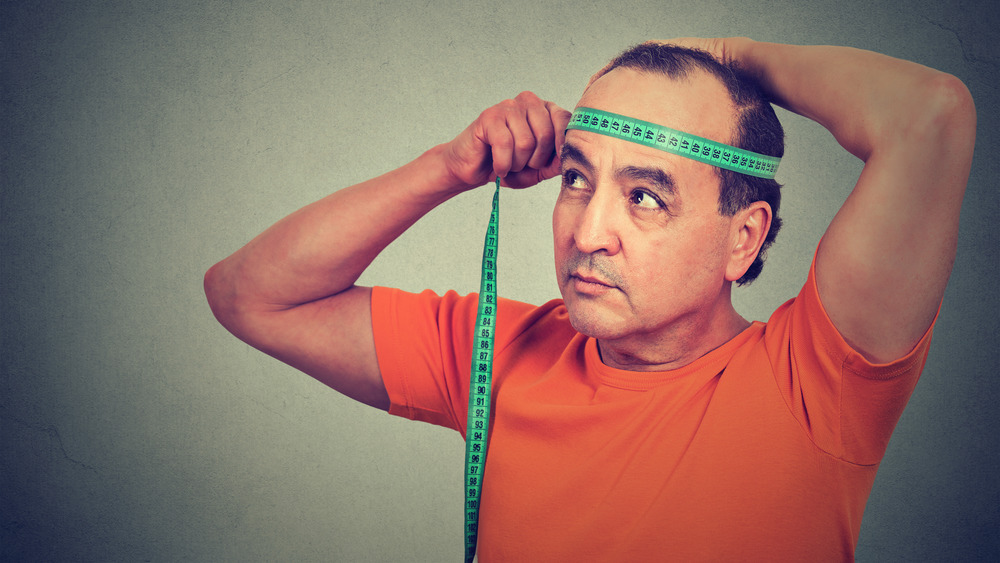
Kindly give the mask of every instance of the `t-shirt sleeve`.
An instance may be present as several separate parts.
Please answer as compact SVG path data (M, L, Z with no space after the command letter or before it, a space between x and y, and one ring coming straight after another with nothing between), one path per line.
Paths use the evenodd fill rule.
M878 463L883 456L892 432L916 384L927 358L934 323L910 352L894 361L882 364L873 364L850 346L832 323L820 300L816 283L814 258L805 284L797 297L781 306L772 316L767 325L765 341L778 386L790 410L817 446L832 455L853 463L868 465Z
M468 404L469 377L478 299L478 293L460 296L452 290L440 296L429 290L418 294L377 286L372 293L372 324L379 367L390 401L390 414L451 428L464 433ZM498 354L516 334L519 318L535 307L527 304L501 299L497 309L495 350Z
M372 323L379 368L390 399L390 414L427 422L458 430L460 426L456 407L462 394L459 361L471 357L466 354L457 354L455 350L465 350L464 342L454 341L463 334L474 329L476 302L468 296L463 299L451 291L441 297L428 290L418 295L388 288L375 287L372 294Z

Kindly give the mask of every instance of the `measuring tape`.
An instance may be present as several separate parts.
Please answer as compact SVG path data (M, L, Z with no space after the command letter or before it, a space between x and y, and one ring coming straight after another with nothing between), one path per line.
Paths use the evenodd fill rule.
M567 128L594 132L637 143L747 175L771 179L776 175L780 158L756 153L648 122L617 114L585 107L578 107L573 113Z
M466 492L465 547L465 562L471 563L476 555L479 510L487 448L491 400L492 367L497 299L496 290L496 261L498 246L498 212L500 180L497 176L489 224L485 239L481 273L481 281L473 343L466 439L465 485Z

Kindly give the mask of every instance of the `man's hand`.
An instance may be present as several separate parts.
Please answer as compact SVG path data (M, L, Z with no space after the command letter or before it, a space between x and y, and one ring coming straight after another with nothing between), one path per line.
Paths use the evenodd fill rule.
M485 184L497 176L501 176L503 185L515 188L525 188L559 174L558 148L562 145L565 128L572 114L553 103L544 101L531 92L523 92L512 100L506 100L482 112L476 120L444 148L445 167L457 184L470 188Z

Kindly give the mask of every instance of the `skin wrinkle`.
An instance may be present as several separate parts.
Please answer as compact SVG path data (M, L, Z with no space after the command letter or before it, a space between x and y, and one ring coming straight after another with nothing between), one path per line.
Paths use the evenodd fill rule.
M631 179L635 181L645 181L649 183L648 187L656 190L662 197L672 197L677 195L676 181L673 175L660 168L649 166L644 167L631 165L616 170L615 175L617 179ZM569 142L565 142L561 150L561 162L563 170L567 169L569 161L574 161L587 170L592 175L594 167L581 150Z
M651 167L627 166L616 171L615 176L619 179L630 179L634 181L646 181L649 185L646 186L659 192L660 196L672 196L676 194L676 184L672 175L659 168Z
M737 218L718 214L719 180L711 166L594 133L570 130L559 157L565 174L579 174L583 183L580 188L564 187L553 214L557 269L561 291L575 329L597 339L604 359L609 365L643 371L669 369L685 364L724 343L750 324L732 308L726 276ZM733 114L717 108L732 109L725 87L709 75L699 74L684 81L618 68L593 84L579 104L658 123L659 121L706 138L725 138L732 125ZM619 289L594 294L576 289L574 275L599 277ZM641 208L629 199L638 189L662 200L659 209ZM678 212L681 197L684 201L683 213Z
M719 67L716 61L697 58L708 53L693 54L676 58L672 55L663 56L647 44L646 48L639 47L629 55L614 60L591 78L584 94L602 77L615 70L628 69L653 76L665 76L677 83L691 83L698 79L699 72L713 76L722 83L728 92L727 100L731 107L734 117L724 135L715 140L739 147L780 157L784 154L783 133L770 105L762 104L755 86L739 79L747 70L739 65ZM772 218L763 244L754 261L737 283L742 286L753 282L762 270L767 250L774 241L783 223L778 215L780 204L780 185L773 181L756 178L741 178L741 174L716 167L715 172L723 188L718 203L720 213L732 217L756 201L765 201L771 208ZM705 49L706 45L700 45L697 49Z
M576 251L573 255L568 257L563 266L562 274L565 279L579 271L587 273L597 273L602 280L620 290L628 297L627 283L624 277L620 275L611 261L607 260L605 256L599 253L586 254Z

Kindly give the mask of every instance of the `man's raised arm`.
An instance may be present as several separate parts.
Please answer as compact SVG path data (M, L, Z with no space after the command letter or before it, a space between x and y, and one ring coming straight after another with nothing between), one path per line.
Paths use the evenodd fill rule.
M348 396L377 408L388 409L388 398L378 369L371 324L370 289L354 286L356 280L382 250L422 216L452 196L485 183L495 176L504 177L504 185L517 188L530 186L559 172L559 162L555 157L570 113L527 92L483 111L479 118L450 143L436 146L405 166L366 182L336 192L284 218L229 257L212 267L205 276L205 291L214 314L224 326L243 341L299 369Z
M823 124L846 150L866 162L856 186L828 228L818 249L816 273L820 297L832 321L848 342L872 362L887 362L908 353L930 326L940 305L955 255L960 210L972 160L976 121L974 105L966 86L955 77L914 63L854 48L823 46L794 46L756 42L743 38L706 40L682 40L678 43L702 48L725 60L734 60L758 76L777 104Z

